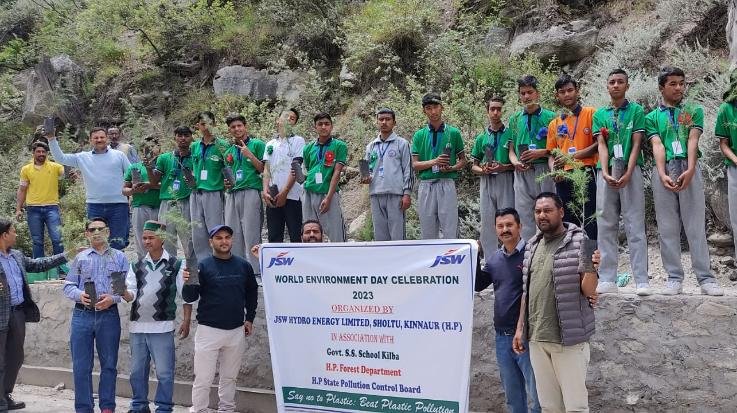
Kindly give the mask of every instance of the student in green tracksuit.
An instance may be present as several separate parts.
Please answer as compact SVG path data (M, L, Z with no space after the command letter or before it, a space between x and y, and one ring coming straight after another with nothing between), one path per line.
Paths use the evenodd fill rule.
M224 154L231 145L227 140L213 136L212 129L214 122L214 115L210 112L201 112L198 117L196 127L202 135L201 139L192 143L191 148L196 186L190 197L190 207L192 223L192 240L197 260L201 262L205 258L211 255L211 249L209 241L208 229L218 225L224 224L224 204L223 195L224 185L223 168L225 167Z
M521 77L518 81L518 94L523 108L511 116L508 123L511 135L509 149L509 160L515 168L514 177L514 198L515 208L519 213L522 226L521 232L523 240L528 240L534 236L537 231L534 216L534 205L537 195L543 192L555 192L555 186L551 178L546 178L541 182L537 179L543 175L549 173L547 143L547 126L556 116L555 112L541 107L539 103L538 80L533 76L528 74Z
M225 119L234 144L225 153L226 167L230 167L236 182L226 182L224 223L233 229L233 252L237 255L247 259L253 268L256 275L260 275L260 268L258 258L249 253L250 248L261 243L261 231L263 223L263 207L261 199L261 193L263 185L261 175L265 166L262 161L265 149L264 141L249 136L245 118L241 115L233 115Z
M731 227L737 246L737 70L733 70L730 76L730 89L723 94L724 102L720 105L717 117L715 129L715 135L719 140L720 148L725 157L724 162L727 171L728 187L728 204Z
M704 294L711 295L724 295L711 271L705 228L705 207L704 184L698 161L700 154L698 142L703 130L704 112L700 105L684 104L685 74L680 68L664 67L658 77L663 103L646 115L646 133L651 142L656 163L651 179L663 265L668 274L668 281L662 294L673 295L682 293L682 284L684 272L681 262L681 252L680 233L682 224L688 240L693 270ZM672 170L679 162L683 165L683 171L677 178ZM669 172L675 176L670 178Z
M341 173L347 159L347 147L345 142L332 136L333 124L330 115L326 113L318 113L313 119L318 138L305 146L303 150L304 169L306 173L306 179L304 183L303 216L303 220L318 220L331 242L344 242L346 238L338 185Z
M618 289L616 283L619 253L618 244L619 218L621 213L627 238L633 275L636 283L636 294L641 295L650 295L648 272L647 240L645 232L645 202L643 178L641 169L643 161L640 148L645 130L645 117L644 110L639 104L626 100L626 93L629 87L627 72L621 69L616 69L609 74L607 80L607 89L611 98L610 104L597 110L593 118L593 133L598 142L600 169L597 174L597 211L601 211L598 217L598 246L601 256L599 271L600 279L597 289L598 293L616 293Z
M445 123L442 118L443 105L440 95L429 93L422 97L423 111L428 119L428 124L414 134L412 141L412 164L420 179L417 210L420 222L422 239L439 239L441 231L445 239L458 237L458 202L455 184L459 171L465 167L466 163L463 140L459 129Z
M192 135L191 129L186 126L179 126L174 130L175 150L158 155L156 161L155 168L149 171L150 182L160 184L160 202L158 220L165 225L167 235L164 246L170 256L177 256L177 239L181 242L189 271L194 274L197 270L197 262L192 241L190 198L192 191L196 184L193 172L193 161L191 153Z
M501 119L504 102L503 98L496 96L487 101L486 109L490 124L484 131L476 137L471 154L473 161L471 172L480 176L480 212L481 218L480 241L484 254L490 254L498 249L498 239L496 235L495 218L497 210L513 207L514 203L514 169L509 160L509 152L508 148L512 142L510 129L505 127Z
M124 175L124 185L122 191L123 195L131 197L132 217L132 227L135 235L136 251L140 259L146 255L146 250L142 241L144 223L150 220L154 220L158 218L158 214L160 201L159 196L159 185L150 182L146 166L140 161L129 166ZM138 175L135 180L135 185L133 177L134 174Z

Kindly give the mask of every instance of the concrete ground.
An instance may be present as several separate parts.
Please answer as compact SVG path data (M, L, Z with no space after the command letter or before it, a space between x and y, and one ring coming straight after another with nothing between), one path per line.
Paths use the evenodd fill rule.
M16 401L22 401L26 403L26 408L17 412L26 413L46 413L50 412L59 413L74 413L74 392L68 389L56 390L54 388L33 386L29 385L16 385L13 396ZM127 412L129 407L130 399L116 397L116 412ZM181 406L174 406L174 413L187 413L189 408ZM155 407L152 402L150 406L152 412Z

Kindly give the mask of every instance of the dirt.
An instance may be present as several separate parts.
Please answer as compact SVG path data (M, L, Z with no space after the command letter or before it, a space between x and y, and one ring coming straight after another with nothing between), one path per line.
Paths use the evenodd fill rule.
M16 385L13 396L16 401L22 401L26 403L26 408L18 411L25 413L45 413L49 412L62 413L74 413L74 391L69 389L57 390L53 388L24 385ZM116 397L116 411L127 411L130 403L130 399ZM181 406L175 406L173 412L176 413L187 413L189 408ZM151 403L150 407L153 412L155 406Z

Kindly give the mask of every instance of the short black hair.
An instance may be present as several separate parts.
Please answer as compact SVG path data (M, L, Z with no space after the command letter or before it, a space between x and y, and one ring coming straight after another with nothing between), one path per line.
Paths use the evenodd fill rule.
M519 214L515 208L511 207L508 207L497 210L495 214L495 218L496 218L508 215L512 215L514 218L517 224L521 223Z
M89 137L92 137L93 134L100 131L105 132L106 137L107 135L107 129L103 127L101 127L97 126L99 127L94 127L90 130L89 135Z
M574 88L578 89L578 84L576 80L573 77L566 73L562 73L556 81L554 86L556 91L560 90L561 89L565 86L569 84L573 84Z
M386 108L381 108L377 111L376 115L377 117L382 114L387 114L391 115L393 121L394 120L395 122L396 118L395 113L392 109Z
M551 192L541 192L535 199L535 203L539 200L544 198L548 198L553 199L554 202L557 208L563 208L563 202L559 195L555 193Z
M501 95L493 94L486 102L486 109L488 112L490 105L491 102L497 102L502 104L502 105L506 104L504 99Z
M616 68L609 73L607 77L608 78L612 76L617 74L624 75L624 76L627 82L629 78L629 77L627 72L624 69L620 68Z
M685 74L683 70L677 67L671 66L664 66L661 70L658 76L658 83L660 87L665 86L668 77L673 76L677 76L685 78Z
M105 227L108 227L108 222L105 218L101 217L92 217L94 218L90 218L85 225L85 231L89 231L89 226L94 222L101 222L105 224Z
M215 123L215 116L213 112L209 111L202 111L197 114L196 121L198 123L201 121L210 121L210 123L214 125Z
M299 121L300 117L300 112L295 108L291 108L287 110L295 114L296 119L295 123Z
M49 145L42 141L35 141L32 145L31 149L34 151L38 148L40 147L44 149L47 152L49 152Z
M244 126L247 124L244 116L240 114L231 114L226 117L225 121L227 126L231 126L229 125L233 122L239 121L242 122Z
M9 232L11 227L13 227L13 222L9 219L4 217L0 217L0 235L4 234Z
M433 92L425 94L422 98L422 105L423 109L426 106L434 104L438 104L442 105L442 101L441 96L437 93L431 93Z
M329 120L332 125L333 122L331 117L328 113L324 112L320 112L313 117L313 123L315 124L320 120L325 119Z
M311 224L317 224L319 228L321 233L323 233L323 229L321 224L318 220L312 219L308 219L302 223L301 232L301 233L305 233L304 232L306 225Z
M177 135L192 136L192 130L187 126L178 126L178 127L174 129L174 134Z
M538 81L536 77L532 75L528 74L526 74L522 76L517 80L518 87L518 91L520 87L531 87L535 89L536 90L538 90Z

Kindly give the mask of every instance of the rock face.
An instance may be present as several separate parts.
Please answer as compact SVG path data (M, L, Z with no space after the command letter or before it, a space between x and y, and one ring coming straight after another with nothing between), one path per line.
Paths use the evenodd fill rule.
M50 58L44 58L26 75L25 98L23 109L23 121L33 125L39 124L45 116L54 115L66 124L80 125L84 121L83 78L84 74L81 68L66 55L60 55Z
M546 30L529 32L518 35L514 38L510 46L510 55L515 56L530 52L534 53L546 62L555 56L559 64L564 65L577 62L595 53L598 31L589 20L576 20L565 25L553 26Z
M597 330L591 342L591 360L587 379L591 412L666 412L670 411L733 412L737 410L737 296L709 297L694 295L637 297L633 295L602 295L596 312ZM31 285L32 290L41 310L41 323L27 325L25 362L29 365L70 368L71 364L68 342L72 302L62 296L60 283ZM471 411L496 412L505 411L505 404L496 364L492 321L493 295L487 291L475 297L470 397ZM255 322L255 334L247 339L247 347L237 385L261 389L273 389L272 371L264 311L260 303ZM176 380L192 380L193 342L196 326L194 321L189 339L176 339ZM130 372L129 342L127 328L128 305L120 304L123 331L119 355L119 374L126 375Z
M223 67L216 72L213 83L214 91L217 96L228 94L250 97L257 100L280 99L289 102L297 101L303 88L299 74L292 71L283 71L277 74L269 74L268 72L251 67L237 65Z

